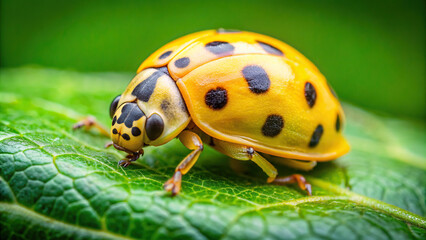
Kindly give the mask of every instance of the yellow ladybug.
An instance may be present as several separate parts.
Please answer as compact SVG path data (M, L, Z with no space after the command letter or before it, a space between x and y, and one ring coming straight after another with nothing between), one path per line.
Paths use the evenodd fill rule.
M113 100L110 109L112 119L111 138L115 147L129 154L126 159L120 161L120 165L125 166L138 159L143 152L142 147L163 145L176 137L191 151L177 167L173 176L165 183L164 188L175 196L180 191L182 175L186 174L195 163L203 150L203 142L220 152L235 159L254 161L268 176L268 182L279 184L298 183L301 188L311 195L311 185L299 174L283 177L277 177L277 170L268 160L307 170L315 166L316 161L326 161L338 158L349 151L349 146L342 134L342 124L344 120L344 114L340 104L325 78L313 64L300 53L285 43L270 37L252 32L221 30L202 31L182 37L167 44L148 57L137 70L137 74L122 94ZM78 126L88 125L86 121Z

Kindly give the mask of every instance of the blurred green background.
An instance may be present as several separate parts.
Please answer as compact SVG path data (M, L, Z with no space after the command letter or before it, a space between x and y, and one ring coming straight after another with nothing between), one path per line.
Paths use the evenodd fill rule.
M135 72L140 63L151 53L164 44L180 36L205 29L226 28L246 30L270 35L284 41L293 46L314 62L328 79L337 92L341 99L363 107L410 118L425 118L426 114L426 46L426 5L424 0L396 1L377 0L349 1L320 1L316 0L302 1L220 1L70 1L40 0L36 1L2 0L0 14L0 53L1 67L6 68L30 65L81 71Z

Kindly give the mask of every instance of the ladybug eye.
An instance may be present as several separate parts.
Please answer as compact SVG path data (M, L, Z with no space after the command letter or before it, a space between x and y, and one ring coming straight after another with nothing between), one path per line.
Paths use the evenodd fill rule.
M148 137L151 141L157 139L162 133L164 129L164 122L162 118L158 114L154 113L147 119L145 127L146 133Z
M111 103L110 108L110 116L112 119L114 115L118 105L119 100L120 102L121 95L119 95L115 97Z

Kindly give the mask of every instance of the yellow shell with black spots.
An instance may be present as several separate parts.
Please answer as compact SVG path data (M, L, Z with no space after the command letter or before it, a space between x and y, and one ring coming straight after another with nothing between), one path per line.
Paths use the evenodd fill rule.
M342 128L345 118L340 103L324 77L315 66L299 52L283 42L261 34L240 31L208 30L183 37L165 45L153 54L139 67L138 72L151 68L167 68L169 74L175 81L183 97L192 120L203 132L215 138L252 147L257 151L281 157L304 160L321 161L332 160L348 152L349 146L342 134Z

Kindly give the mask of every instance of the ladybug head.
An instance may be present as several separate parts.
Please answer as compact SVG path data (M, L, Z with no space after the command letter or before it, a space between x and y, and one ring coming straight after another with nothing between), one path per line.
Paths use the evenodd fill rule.
M186 126L190 119L184 103L176 84L168 75L155 69L147 69L136 75L122 95L116 97L112 102L110 108L110 115L112 119L111 136L113 142L117 145L131 152L137 152L145 146L151 145L156 146L164 144L177 136Z
M146 123L147 117L137 105L136 103L132 102L123 104L116 109L113 108L114 100L111 105L111 109L114 109L111 131L111 136L113 143L123 148L132 152L136 152L144 146L143 142L144 134L143 130Z

